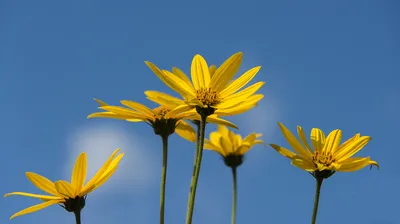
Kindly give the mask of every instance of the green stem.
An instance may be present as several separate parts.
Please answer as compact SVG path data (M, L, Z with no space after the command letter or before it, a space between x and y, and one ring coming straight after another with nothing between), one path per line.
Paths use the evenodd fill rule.
M314 205L312 219L312 224L316 224L316 220L318 209L320 193L321 185L322 187L323 178L319 177L316 177L316 190L315 194Z
M194 166L194 170L191 183L190 190L186 220L186 224L191 224L193 215L195 198L196 194L197 185L199 176L203 150L205 133L206 120L207 116L203 115L201 115L201 119L200 124L198 130L198 137L196 147L196 157Z
M79 210L80 211L76 211L74 212L76 223L77 224L81 224L81 211Z
M236 219L237 201L237 171L236 167L232 167L233 183L233 197L232 212L231 223L234 224L236 223Z
M164 217L165 191L166 182L167 168L168 147L168 134L167 136L163 135L165 136L161 136L162 140L163 148L163 152L162 169L162 173L160 191L160 224L164 224Z

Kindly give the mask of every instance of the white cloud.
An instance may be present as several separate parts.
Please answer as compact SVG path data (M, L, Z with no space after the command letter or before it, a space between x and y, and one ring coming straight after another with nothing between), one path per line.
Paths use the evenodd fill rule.
M159 175L154 175L157 164L151 156L151 144L146 143L144 138L134 133L128 132L119 126L111 125L98 125L94 126L85 126L80 128L70 135L68 143L68 162L65 171L66 179L70 178L71 172L76 159L81 152L86 152L88 160L88 172L87 170L88 179L90 179L109 157L116 148L121 148L121 152L125 153L124 157L121 162L118 169L106 184L97 190L96 192L106 189L119 190L122 188L131 189L134 187L144 188L154 183L154 177Z

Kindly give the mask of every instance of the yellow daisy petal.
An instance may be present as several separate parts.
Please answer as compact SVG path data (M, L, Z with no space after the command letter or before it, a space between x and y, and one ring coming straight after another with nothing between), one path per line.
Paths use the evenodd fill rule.
M242 52L238 52L227 59L214 73L211 79L211 88L217 91L219 91L223 90L229 82L230 81L231 81L234 76L238 71L242 62Z
M84 152L80 154L80 155L77 159L74 166L71 178L71 184L72 186L75 190L74 195L77 195L83 187L86 179L87 167L87 160L86 153Z
M135 110L141 112L139 113L145 114L151 117L154 115L153 111L151 109L144 105L139 103L127 100L121 100L121 104L122 104Z
M129 119L133 118L131 117L133 116L121 115L111 112L98 112L90 114L87 118L107 118L120 119L124 120Z
M58 193L66 197L71 198L75 198L75 191L74 186L73 186L69 183L63 180L59 180L54 183L55 185L55 187Z
M296 154L289 150L285 148L274 144L271 144L269 145L279 153L284 156L290 159L292 159L296 157Z
M291 163L293 163L291 164L300 168L309 172L312 172L318 169L315 164L305 159L298 157L300 158L294 158Z
M364 158L359 158L355 157L353 158L349 158L342 161L339 166L338 171L345 172L353 172L361 169L369 165L374 165L378 167L379 167L378 163L376 161L370 160L370 157Z
M172 96L168 94L162 92L152 91L146 91L144 92L148 99L160 105L162 105L166 106L171 109L172 109L185 103L184 102L184 101L178 98Z
M368 144L368 143L371 139L371 137L367 136L362 136L348 145L347 147L343 148L333 156L337 159L337 163L340 163L345 160L349 158L355 154L359 151L366 145Z
M208 67L207 63L203 57L198 54L193 58L191 66L191 76L194 88L197 90L201 89L205 89L210 87L210 76Z
M196 142L197 138L196 132L194 129L191 125L184 121L180 121L175 130L176 133L181 137L187 140L192 142Z
M54 195L59 195L57 191L54 186L54 183L46 178L38 174L31 172L26 172L26 176L36 187L45 192Z
M322 150L325 144L326 139L325 136L324 132L321 129L317 128L313 128L311 131L310 138L311 142L315 152L316 152L320 153Z
M217 69L218 68L214 65L210 65L209 67L209 71L211 79L211 81L214 74Z
M94 98L94 100L98 103L100 107L103 106L108 106L108 104L98 99Z
M189 86L193 89L193 86L187 75L182 71L178 68L174 67L172 69L172 73L179 77L182 80Z
M261 68L261 66L257 66L244 73L244 74L234 81L227 86L220 94L221 94L221 98L224 98L229 96L233 94L239 90L252 80Z
M55 200L52 200L39 204L29 207L16 213L12 216L11 216L10 220L18 216L24 215L35 212L39 210L43 209L52 205L61 203L63 201Z
M309 150L306 150L296 138L282 123L278 122L278 124L284 136L290 145L293 149L297 153L303 158L311 161L312 159L312 155Z
M223 125L237 129L239 128L234 124L227 120L223 119L220 118L215 115L211 115L209 116L208 116L206 121L212 123L216 124Z
M339 145L341 140L342 134L341 130L337 129L333 131L327 136L326 142L323 149L322 150L323 154L325 152L328 154L332 153Z
M353 142L359 139L360 138L360 134L359 133L357 134L351 138L347 140L343 143L339 145L340 146L335 149L337 150L335 150L331 153L335 154L348 146Z
M7 197L12 195L16 195L29 197L36 198L44 200L58 200L64 198L59 196L54 196L42 195L29 193L23 192L12 192L4 195L4 197Z
M247 101L249 97L250 97L262 87L265 83L266 82L258 82L248 87L243 90L229 96L225 98L223 102L222 103L218 105L218 109L228 108L231 107L232 104L239 102ZM261 95L263 94L258 94Z
M306 148L307 149L312 153L313 153L312 149L308 143L304 132L301 126L297 126L297 129L298 135L300 139Z

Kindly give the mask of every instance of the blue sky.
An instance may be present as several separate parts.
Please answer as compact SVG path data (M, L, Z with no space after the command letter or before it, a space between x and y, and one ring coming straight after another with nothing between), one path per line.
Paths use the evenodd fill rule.
M372 140L358 156L369 156L380 163L382 169L365 169L355 173L338 173L324 183L321 196L318 224L352 223L397 224L400 178L397 158L400 154L397 142L399 133L400 113L399 63L400 59L398 1L208 1L64 1L12 1L2 0L0 4L0 97L2 104L0 137L2 181L0 194L16 191L39 192L25 177L25 171L33 171L55 180L68 178L75 158L81 151L87 151L91 175L115 148L120 147L126 154L123 164L109 183L90 195L83 213L83 223L158 223L161 142L147 125L104 119L86 119L87 115L97 110L93 96L111 104L127 99L155 106L145 100L143 91L151 89L172 93L143 63L148 60L165 69L176 66L188 72L192 57L199 52L211 63L219 64L235 52L242 51L244 56L241 72L258 65L263 66L254 81L267 81L261 92L266 95L259 107L247 113L229 119L238 125L243 136L255 131L264 133L265 142L287 145L275 122L280 121L295 132L296 125L301 125L309 132L312 127L320 127L326 132L339 128L347 139L357 133L372 136ZM271 149L258 146L248 153L246 160L238 171L239 197L237 223L310 223L315 184L310 174L290 165L289 161ZM220 224L230 222L231 196L231 176L229 170L215 153L205 151L198 190L194 219L194 223ZM184 223L195 146L173 135L170 146L166 210L166 223ZM73 216L57 206L8 221L12 214L39 201L33 199L15 196L0 200L0 223L74 223ZM214 130L215 126L209 125L208 130Z

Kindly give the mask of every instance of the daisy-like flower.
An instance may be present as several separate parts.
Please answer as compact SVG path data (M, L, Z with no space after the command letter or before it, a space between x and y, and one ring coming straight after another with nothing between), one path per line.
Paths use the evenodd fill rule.
M219 67L212 66L208 67L207 63L203 57L197 54L193 59L191 66L191 82L188 78L181 70L174 68L172 73L166 70L161 70L156 66L150 62L146 61L146 63L155 74L168 86L181 95L189 108L203 108L202 111L206 112L206 115L215 114L221 116L235 115L246 111L254 107L257 102L263 98L263 94L255 94L258 90L266 82L258 82L242 90L240 90L253 79L262 66L254 67L246 72L236 80L231 81L239 69L242 61L242 53L240 52L233 55L229 58Z
M361 169L369 165L373 165L379 167L378 163L370 159L370 157L352 157L365 146L366 146L371 139L371 136L363 136L357 134L340 145L342 137L342 131L337 129L332 131L326 138L323 131L317 128L313 128L310 135L311 145L307 142L306 136L301 126L297 126L297 130L300 140L300 142L283 124L278 123L283 134L289 144L296 153L275 144L270 144L275 150L287 158L291 159L293 165L309 172L313 175L316 180L316 188L313 213L312 218L312 224L315 224L318 210L320 190L324 179L328 178L333 175L336 171L347 172L353 172Z
M223 158L226 165L232 169L233 181L233 197L232 212L231 223L234 224L236 223L236 216L237 194L237 167L242 164L244 155L256 144L265 144L262 140L258 139L263 134L256 133L252 133L247 136L243 139L241 135L237 134L230 130L225 126L219 125L217 131L210 133L210 140L205 139L204 149L212 150L220 154Z
M370 159L370 157L351 157L354 155L364 147L371 140L371 136L363 136L357 134L340 145L342 137L342 131L337 129L333 131L326 137L323 131L317 128L313 128L310 135L311 145L307 142L305 134L302 127L298 126L297 129L300 141L282 124L278 123L284 136L292 148L296 153L275 144L270 144L275 150L284 156L292 160L292 164L304 170L311 172L323 172L328 173L331 171L351 172L359 170L369 165L379 166L377 162Z
M200 120L200 115L187 111L187 108L182 107L183 101L179 99L166 94L153 91L147 91L145 92L149 99L162 106L152 109L151 109L142 104L127 100L122 100L120 103L127 107L116 106L112 106L100 100L96 99L94 100L99 104L99 108L106 111L100 112L96 112L89 115L88 118L108 118L121 119L130 122L144 122L153 127L155 134L160 135L169 135L175 132L180 136L185 139L192 142L196 142L196 133L192 126L183 120ZM226 120L217 117L215 114L207 118L207 121L213 123L226 125L237 129L236 125ZM157 100L150 97L153 93L157 93L158 95L168 97L169 101Z
M247 136L243 139L240 134L236 134L225 126L219 125L217 131L210 133L209 140L205 139L204 149L212 150L220 154L224 159L225 164L229 167L234 168L238 167L242 164L244 155L256 144L263 144L265 145L264 141L259 139L263 135L259 133L252 133Z
M77 224L80 223L80 211L85 207L85 200L88 194L96 189L106 182L113 174L116 170L120 161L124 155L123 153L117 154L120 151L117 148L92 179L85 184L87 169L87 158L85 152L81 153L77 159L72 172L71 182L60 180L53 183L52 181L38 174L31 172L26 173L27 178L38 188L51 195L45 195L20 192L14 192L5 194L4 198L11 195L18 195L41 199L44 202L27 208L15 214L9 219L34 212L55 204L59 204L69 212L74 212L76 217Z

